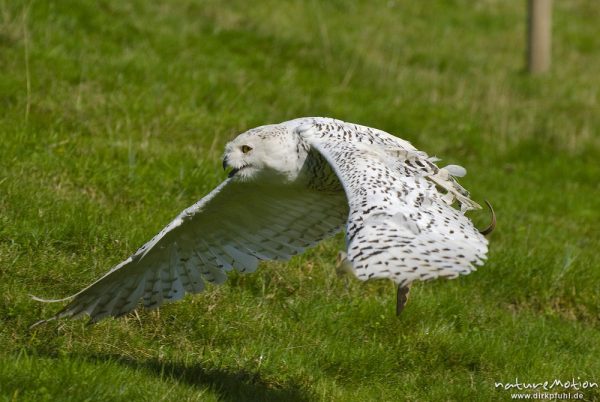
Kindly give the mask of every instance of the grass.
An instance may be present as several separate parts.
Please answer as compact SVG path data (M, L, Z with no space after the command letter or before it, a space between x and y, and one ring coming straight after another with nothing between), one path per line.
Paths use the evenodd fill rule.
M510 392L494 388L494 382L539 382L573 378L600 382L600 227L600 149L598 8L584 0L555 2L552 72L535 78L523 73L525 5L520 2L488 1L263 1L258 3L205 1L0 1L0 399L14 401L79 400L339 400L478 400L510 400ZM130 254L184 208L197 200L224 178L219 161L224 144L240 132L257 125L317 114L378 127L399 135L429 153L466 166L470 173L462 182L478 200L491 199L500 223L491 238L490 261L475 274L456 280L417 284L402 317L395 318L393 285L387 282L345 284L335 276L333 264L344 239L334 238L286 264L267 263L253 276L232 275L227 284L151 313L145 312L86 328L83 321L60 321L28 331L28 325L55 312L58 306L35 303L28 295L59 297L72 294ZM586 400L600 400L599 389L582 390ZM488 218L482 213L471 216L482 227Z

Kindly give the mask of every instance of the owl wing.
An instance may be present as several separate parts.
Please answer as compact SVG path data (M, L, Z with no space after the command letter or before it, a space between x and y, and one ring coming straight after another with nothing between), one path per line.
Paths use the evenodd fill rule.
M452 177L452 173L463 174L465 170L457 166L441 169L434 164L434 160L405 141L391 139L392 135L362 126L329 120L305 122L296 129L298 134L324 157L333 168L344 188L350 208L346 231L347 250L346 261L359 279L390 278L402 287L416 280L426 280L441 277L452 278L469 273L486 258L487 241L462 212L451 206L457 198L464 210L478 207Z
M348 209L344 194L326 194L313 192L303 187L239 182L234 178L226 180L200 201L185 210L139 250L91 285L70 298L60 300L72 300L66 307L50 319L79 316L85 313L89 315L92 323L108 316L119 316L134 310L141 300L146 308L155 308L164 303L181 299L186 292L197 293L205 289L205 281L217 284L223 283L226 279L226 272L235 269L241 272L255 271L260 260L286 260L308 247L341 230L347 218ZM53 301L36 298L41 301Z

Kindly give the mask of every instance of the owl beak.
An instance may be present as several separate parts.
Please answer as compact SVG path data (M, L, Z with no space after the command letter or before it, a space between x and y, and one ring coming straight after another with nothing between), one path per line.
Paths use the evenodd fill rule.
M222 163L223 169L226 170L230 167L229 162L227 156L225 156ZM238 168L235 168L231 170L228 175L229 178L233 177L239 170Z

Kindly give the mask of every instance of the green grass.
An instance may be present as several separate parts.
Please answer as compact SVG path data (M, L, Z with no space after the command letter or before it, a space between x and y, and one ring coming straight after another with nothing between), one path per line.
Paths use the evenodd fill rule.
M0 1L0 399L5 400L280 400L285 401L508 400L511 392L495 389L494 382L535 382L577 378L600 383L600 134L600 43L597 30L600 8L584 0L554 2L553 71L533 78L523 73L525 4L517 1L264 1L251 5L244 1ZM491 239L489 262L476 273L457 280L417 284L400 319L394 316L394 290L390 282L344 284L334 273L335 254L344 241L340 236L285 264L265 263L256 275L235 275L223 286L160 309L86 327L83 321L53 322L30 331L28 325L55 312L59 306L35 303L27 296L61 297L74 293L134 251L184 208L199 199L224 178L219 161L224 143L249 127L316 114L378 127L401 136L432 155L466 166L470 173L462 182L477 200L492 200L500 222ZM587 400L600 399L598 388L582 392ZM483 227L488 217L476 212L473 219Z

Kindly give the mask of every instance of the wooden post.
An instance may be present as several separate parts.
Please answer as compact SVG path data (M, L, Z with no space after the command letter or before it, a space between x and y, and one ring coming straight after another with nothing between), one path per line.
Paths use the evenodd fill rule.
M549 69L551 60L551 27L552 5L552 0L528 0L528 22L527 55L528 71L533 74L542 73Z

